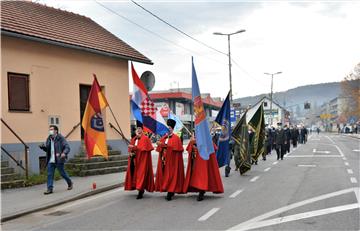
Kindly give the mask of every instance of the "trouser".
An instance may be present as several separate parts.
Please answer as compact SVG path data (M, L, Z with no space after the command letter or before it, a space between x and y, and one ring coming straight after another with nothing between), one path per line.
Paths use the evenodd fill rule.
M60 174L65 180L67 182L68 186L70 186L72 185L72 181L71 180L65 171L64 167L64 163L48 163L47 168L47 188L50 190L54 189L53 188L53 182L54 178L55 168L57 168Z
M276 145L277 160L278 159L279 161L280 157L282 160L285 153L285 149L283 144L280 144Z

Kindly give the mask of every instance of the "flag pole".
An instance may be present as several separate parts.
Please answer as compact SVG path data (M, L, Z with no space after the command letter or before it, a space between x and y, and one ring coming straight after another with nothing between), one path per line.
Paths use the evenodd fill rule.
M113 117L119 129L120 133L120 134L127 144L130 144L130 141L125 137L119 124L114 114L110 105L109 103L108 106Z

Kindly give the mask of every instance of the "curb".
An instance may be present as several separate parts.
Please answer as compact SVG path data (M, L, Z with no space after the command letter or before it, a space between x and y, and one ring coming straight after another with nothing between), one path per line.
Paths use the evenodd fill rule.
M83 193L67 199L50 204L25 211L22 211L15 214L5 216L1 218L1 223L15 219L32 213L37 212L54 207L67 203L81 199L94 195L107 191L118 188L123 187L124 183L125 182L103 187L89 192Z

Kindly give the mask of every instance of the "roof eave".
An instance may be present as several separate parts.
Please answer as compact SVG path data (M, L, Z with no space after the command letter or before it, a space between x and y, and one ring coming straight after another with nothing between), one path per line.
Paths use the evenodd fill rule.
M141 59L136 58L112 53L99 50L80 46L61 42L42 38L28 35L15 32L6 30L2 28L1 29L1 35L5 35L18 38L34 41L43 43L48 44L59 46L66 48L76 49L79 50L93 53L110 57L115 58L128 60L141 63L153 65L154 64L151 60Z

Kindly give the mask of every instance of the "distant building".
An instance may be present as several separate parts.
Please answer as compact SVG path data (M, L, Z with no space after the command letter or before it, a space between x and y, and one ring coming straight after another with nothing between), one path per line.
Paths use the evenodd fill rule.
M71 147L70 157L79 152L82 143L83 135L80 123L86 104L93 78L93 73L95 73L125 135L130 138L130 110L128 96L128 60L149 64L153 64L150 60L133 48L87 17L28 1L1 1L1 55L2 59L1 82L1 117L10 127L29 147L29 165L30 173L38 173L46 155L37 146L46 140L48 133L48 126L52 124L57 125L64 136L68 136L68 140ZM2 122L1 139L1 146L17 159L23 161L25 157L23 144L10 131ZM109 122L115 124L111 114L105 112L104 121L108 144L113 148L126 152L126 145L118 134L109 126ZM2 150L2 159L8 157Z
M160 111L163 117L167 118L169 109L175 114L176 114L184 124L186 126L190 129L192 119L195 120L191 116L193 106L191 88L180 88L178 89L172 89L165 91L153 91L149 92L150 97ZM202 94L202 99L204 104L204 108L209 121L213 121L216 117L223 103L220 98L213 98L208 94Z

